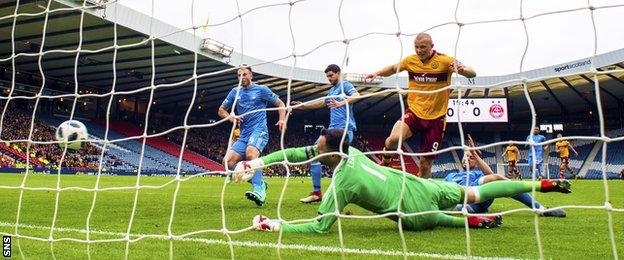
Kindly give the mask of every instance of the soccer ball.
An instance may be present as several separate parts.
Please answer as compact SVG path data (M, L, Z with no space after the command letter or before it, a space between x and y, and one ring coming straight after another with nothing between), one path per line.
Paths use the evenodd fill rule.
M69 120L62 123L57 127L55 135L57 141L60 141L59 145L63 148L67 145L67 149L78 150L82 147L82 142L88 138L88 132L86 126L82 122L75 120Z

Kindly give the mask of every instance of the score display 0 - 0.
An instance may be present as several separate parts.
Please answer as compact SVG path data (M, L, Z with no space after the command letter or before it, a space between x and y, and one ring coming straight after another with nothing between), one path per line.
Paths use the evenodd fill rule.
M473 99L468 98L464 99L449 99L448 104L446 119L447 122L458 122L458 118L462 122L470 123L483 122L508 122L508 116L507 99L503 98L481 98Z

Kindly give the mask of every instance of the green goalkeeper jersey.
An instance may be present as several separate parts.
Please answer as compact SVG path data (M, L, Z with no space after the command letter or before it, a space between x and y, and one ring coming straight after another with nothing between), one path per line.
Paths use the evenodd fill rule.
M398 211L401 191L404 175L406 176L404 196L402 201L401 212L408 213L431 211L450 208L460 202L462 189L458 184L422 179L395 169L379 166L360 151L350 146L348 159L342 163L341 167L335 170L332 184L328 188L317 211L319 215L336 212L336 208L340 213L348 203L352 203L378 214ZM285 155L289 162L300 162L308 160L318 155L315 145L298 148L290 148L283 151L278 151L261 158L265 165L271 163L283 161ZM330 215L308 223L294 224L282 224L281 229L285 232L295 232L302 233L306 232L327 233L336 220L335 216ZM404 227L413 230L420 230L434 227L437 223L437 213L407 217L404 220ZM397 220L396 216L390 218Z

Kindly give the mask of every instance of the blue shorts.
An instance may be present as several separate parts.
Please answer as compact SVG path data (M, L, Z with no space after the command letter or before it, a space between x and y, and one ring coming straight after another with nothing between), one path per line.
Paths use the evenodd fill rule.
M542 161L538 161L537 163L536 161L536 172L541 173L542 167ZM532 171L533 164L533 160L530 156L528 159L529 169Z
M471 204L467 204L467 209L468 213L486 213L489 211L489 207L493 204L494 200L495 199L490 199L479 203ZM457 204L456 208L454 209L457 211L461 211L463 204Z
M256 129L251 134L244 136L242 134L232 146L231 149L238 153L244 160L246 157L246 150L248 146L252 146L258 149L261 154L267 144L269 139L268 132L264 129Z

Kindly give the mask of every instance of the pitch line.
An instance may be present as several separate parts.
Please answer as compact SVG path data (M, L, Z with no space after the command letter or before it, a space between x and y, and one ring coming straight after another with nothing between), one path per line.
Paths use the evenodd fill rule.
M329 246L319 246L300 244L280 244L250 241L237 241L233 240L231 245L245 247L272 248L277 248L293 250L301 250L332 253L340 253L342 248ZM514 259L514 258L471 256L456 254L444 254L416 252L407 252L406 256L446 259ZM344 253L355 254L374 255L397 256L402 256L405 254L402 251L392 250L366 249L354 248L344 248ZM228 241L219 239L195 238L175 238L177 241L198 242L207 244L228 245ZM107 235L125 237L127 233L98 230L90 230L91 234ZM168 235L130 234L130 237L148 237L163 240L169 240ZM86 230L73 228L55 227L53 231L64 232L73 232L86 234ZM50 230L50 227L25 224L19 224L19 228L25 228L45 230ZM0 221L0 227L15 227L14 223L4 222ZM7 235L13 235L9 233L0 232L0 234Z

